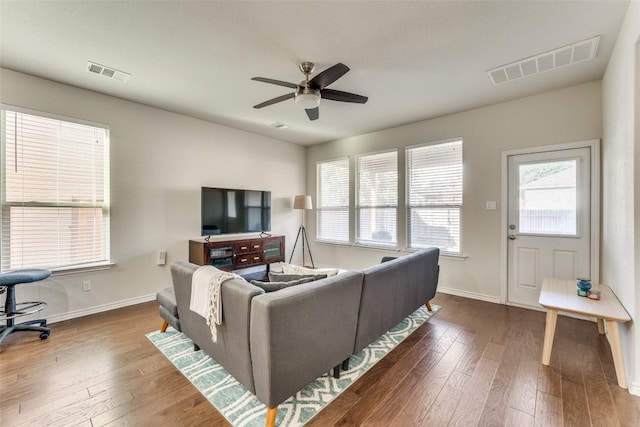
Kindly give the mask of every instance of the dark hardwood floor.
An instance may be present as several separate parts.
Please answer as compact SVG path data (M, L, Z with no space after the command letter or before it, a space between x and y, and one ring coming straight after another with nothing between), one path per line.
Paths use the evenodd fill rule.
M432 301L444 308L415 332L310 422L311 426L353 425L374 426L534 426L640 426L640 398L618 388L609 346L605 338L598 336L596 323L560 317L550 367L540 364L545 317L544 313L440 294ZM227 422L146 338L145 333L159 329L161 323L154 302L51 325L53 335L43 342L36 333L14 333L0 346L0 426L227 426Z

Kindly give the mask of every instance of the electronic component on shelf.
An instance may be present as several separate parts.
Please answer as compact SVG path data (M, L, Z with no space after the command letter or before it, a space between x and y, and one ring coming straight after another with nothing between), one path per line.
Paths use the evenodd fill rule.
M210 259L217 258L233 256L233 251L231 247L225 247L223 248L218 248L210 249L209 251L209 255Z

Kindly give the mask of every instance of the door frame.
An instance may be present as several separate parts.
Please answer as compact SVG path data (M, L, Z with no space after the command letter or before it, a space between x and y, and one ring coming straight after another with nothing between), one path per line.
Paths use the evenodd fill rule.
M507 244L508 226L508 158L514 155L529 154L541 152L558 151L579 148L590 148L591 186L590 217L591 239L590 246L591 268L591 278L593 283L599 283L600 265L600 207L601 203L600 188L601 179L600 164L600 139L589 140L508 150L501 152L501 230L500 234L501 242L501 265L500 280L501 284L500 303L507 304L508 268L508 248Z

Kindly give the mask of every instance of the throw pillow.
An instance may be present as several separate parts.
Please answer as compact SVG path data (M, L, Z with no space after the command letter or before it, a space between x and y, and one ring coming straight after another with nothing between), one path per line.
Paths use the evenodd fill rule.
M296 280L289 281L283 282L265 282L252 279L250 283L263 289L267 292L272 292L276 291L292 286L305 283L312 282L313 278L308 276L308 278L304 278Z
M283 263L282 264L283 273L292 274L326 274L328 278L335 275L339 273L339 269L323 268L314 269Z
M286 282L294 280L311 277L314 281L326 278L328 274L289 274L269 271L269 282Z

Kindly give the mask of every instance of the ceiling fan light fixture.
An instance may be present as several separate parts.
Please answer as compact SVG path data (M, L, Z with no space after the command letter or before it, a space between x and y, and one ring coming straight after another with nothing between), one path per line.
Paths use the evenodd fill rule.
M309 109L318 108L320 101L320 97L319 93L303 93L299 94L296 94L295 99L295 104L304 109Z

